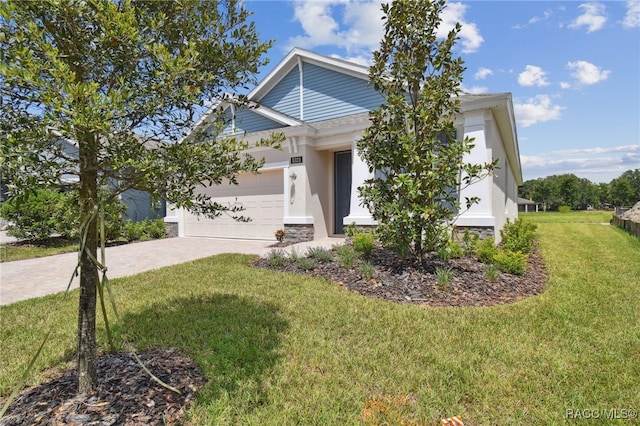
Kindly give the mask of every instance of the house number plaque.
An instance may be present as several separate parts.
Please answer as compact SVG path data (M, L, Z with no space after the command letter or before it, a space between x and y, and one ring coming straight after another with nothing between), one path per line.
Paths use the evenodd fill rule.
M303 157L301 156L290 157L290 164L302 164L303 162Z

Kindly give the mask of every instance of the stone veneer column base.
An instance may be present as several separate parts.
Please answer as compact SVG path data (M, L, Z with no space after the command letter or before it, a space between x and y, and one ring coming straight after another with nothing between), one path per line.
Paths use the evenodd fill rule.
M285 241L295 243L307 241L312 241L314 237L314 224L284 224L285 237Z
M179 224L176 222L165 222L165 226L167 234L167 238L174 238L179 236Z
M468 230L471 235L475 234L479 235L480 239L485 239L495 237L495 231L493 227L471 226L456 226L456 237L461 238L464 236L465 230Z

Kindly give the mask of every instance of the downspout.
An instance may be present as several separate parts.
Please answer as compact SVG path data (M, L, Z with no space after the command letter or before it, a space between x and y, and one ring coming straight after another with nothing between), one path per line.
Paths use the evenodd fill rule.
M303 75L303 64L302 60L299 56L298 58L299 80L300 81L299 88L299 98L300 120L304 121L303 95L304 90Z

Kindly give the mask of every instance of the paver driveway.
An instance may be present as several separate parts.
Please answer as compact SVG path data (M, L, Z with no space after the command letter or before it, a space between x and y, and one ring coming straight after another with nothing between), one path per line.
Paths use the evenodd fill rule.
M109 278L117 278L167 266L178 264L222 253L238 253L264 255L273 249L268 247L272 242L266 241L231 240L195 238L170 238L110 247L106 249L106 260ZM76 252L59 255L4 263L0 263L0 306L31 298L57 293L65 290L78 259ZM295 247L298 253L304 253L309 246L324 246L329 248L333 245L345 241L340 238L328 238L287 247L288 251ZM78 288L79 278L75 277L72 283L72 288Z

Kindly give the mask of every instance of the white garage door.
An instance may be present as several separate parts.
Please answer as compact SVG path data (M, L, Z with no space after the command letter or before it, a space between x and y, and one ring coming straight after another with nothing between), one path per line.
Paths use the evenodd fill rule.
M257 175L249 174L238 176L238 185L231 185L225 184L204 189L204 192L212 196L218 202L224 205L235 204L243 206L245 210L238 214L251 218L250 222L237 222L225 214L214 219L196 216L189 213L185 214L184 230L186 236L255 239L274 239L275 232L283 227L284 203L284 192L283 173L282 169L261 172Z

